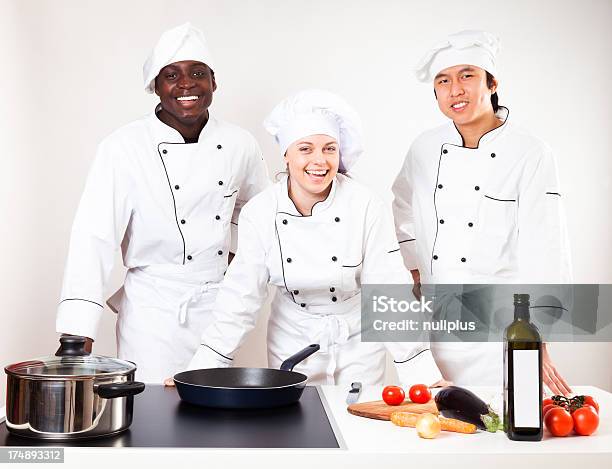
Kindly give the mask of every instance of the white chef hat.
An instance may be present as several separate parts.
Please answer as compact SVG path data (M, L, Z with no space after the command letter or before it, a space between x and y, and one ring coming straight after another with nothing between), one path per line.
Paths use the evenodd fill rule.
M163 33L143 66L143 74L145 91L153 94L155 87L154 81L161 69L170 64L181 61L190 60L198 61L207 64L210 69L214 70L213 59L203 32L187 22L187 23L169 30Z
M429 50L417 65L415 72L418 80L424 82L432 82L435 76L443 69L462 64L466 64L476 66L485 70L494 76L498 76L496 57L500 48L500 40L489 32L477 30L466 30L449 35L445 40Z
M361 120L357 114L342 98L335 94L324 90L308 89L300 92L281 101L264 120L264 127L275 139L280 146L283 155L289 146L302 137L321 134L335 138L339 145L339 152L340 156L339 171L344 172L348 171L362 153L363 149L361 126Z

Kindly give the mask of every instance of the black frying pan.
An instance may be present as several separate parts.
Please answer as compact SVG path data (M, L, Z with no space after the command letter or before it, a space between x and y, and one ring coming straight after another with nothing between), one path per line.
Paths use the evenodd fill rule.
M178 392L181 399L192 404L209 407L240 409L241 408L267 408L283 406L296 402L300 399L308 377L301 373L291 371L294 366L316 352L321 347L317 344L312 344L285 360L279 370L266 368L216 368L192 370L179 373L174 376L174 381Z

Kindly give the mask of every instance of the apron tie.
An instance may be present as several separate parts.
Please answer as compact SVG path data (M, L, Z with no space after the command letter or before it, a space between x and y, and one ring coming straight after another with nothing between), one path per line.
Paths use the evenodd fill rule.
M359 331L361 317L360 312L360 295L356 295L342 302L328 305L301 307L284 295L278 293L273 302L273 321L282 328L282 323L287 322L288 328L292 329L298 326L302 334L309 337L311 341L319 343L321 353L327 353L332 345L342 345L347 343L351 334Z
M330 315L320 316L312 319L317 322L316 326L315 341L319 343L321 348L321 353L327 353L329 349L332 345L340 345L345 344L348 340L350 331L349 325L345 318L339 315L329 314Z
M178 313L177 315L179 324L182 325L186 323L187 319L187 314L189 306L193 303L197 303L202 297L209 289L209 282L199 285L189 290L179 299L178 304Z
M187 318L187 312L190 305L197 302L212 288L216 288L223 277L218 260L206 259L200 262L195 262L188 265L170 264L158 264L129 268L124 285L109 298L106 302L113 312L118 313L126 296L126 285L136 278L140 285L137 289L142 290L142 286L157 290L161 289L165 292L162 301L167 308L174 308L177 312L177 318L180 325L186 324ZM184 292L181 297L179 292Z

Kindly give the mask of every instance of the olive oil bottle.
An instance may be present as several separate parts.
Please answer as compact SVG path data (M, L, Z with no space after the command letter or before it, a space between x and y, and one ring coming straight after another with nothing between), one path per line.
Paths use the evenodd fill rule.
M515 440L538 441L542 439L543 432L542 419L542 343L540 334L536 326L530 322L529 295L525 294L514 294L514 321L505 329L504 338L504 429L509 439Z

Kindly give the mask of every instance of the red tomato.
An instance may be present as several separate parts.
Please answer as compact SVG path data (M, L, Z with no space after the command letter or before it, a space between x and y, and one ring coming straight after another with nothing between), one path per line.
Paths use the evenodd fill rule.
M558 407L557 405L553 404L548 404L543 407L543 410L542 415L545 416L549 410L553 408Z
M592 409L597 413L598 413L596 408L592 405L587 405L585 402L582 407L572 408L570 409L570 413L572 414L577 410L581 408L588 407Z
M588 405L592 406L595 410L598 415L599 411L599 406L597 402L592 396L585 395L584 398L584 405Z
M405 394L403 389L398 386L387 386L383 389L382 396L383 399L386 404L394 406L402 404L405 398Z
M553 404L553 402L552 398L545 398L542 403L542 406L543 408L548 405Z
M423 404L429 402L431 399L431 393L427 386L423 384L417 384L410 387L409 392L409 397L412 402L417 403Z
M595 408L588 405L574 411L572 415L574 427L574 431L579 435L583 435L585 436L590 435L597 429L599 422L599 418Z
M544 418L545 425L549 432L554 436L566 436L573 430L573 419L569 412L561 407L555 407L548 411Z

